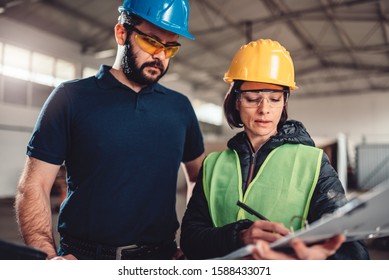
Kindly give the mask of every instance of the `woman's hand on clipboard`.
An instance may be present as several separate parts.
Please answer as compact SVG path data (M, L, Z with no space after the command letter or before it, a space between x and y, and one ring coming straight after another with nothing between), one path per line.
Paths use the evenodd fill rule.
M316 244L312 245L306 245L303 241L298 238L294 238L290 243L290 247L288 251L283 251L275 250L270 247L269 243L263 240L259 240L253 250L252 255L252 259L270 260L274 259L275 260L324 260L333 255L346 240L346 238L343 234L339 234L327 239L321 243Z

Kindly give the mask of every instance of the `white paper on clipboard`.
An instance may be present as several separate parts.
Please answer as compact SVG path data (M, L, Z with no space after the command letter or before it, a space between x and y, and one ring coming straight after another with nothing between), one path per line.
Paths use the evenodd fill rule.
M309 227L299 230L270 244L270 247L274 249L281 249L289 247L289 243L293 238L298 237L307 244L316 243L333 236L337 234L343 233L347 238L346 242L350 241L359 240L389 236L389 180L356 197L342 207L336 210L335 212L325 216L309 225ZM238 259L250 255L255 246L253 245L248 245L227 255L216 259Z
M375 187L369 191L354 198L333 213L325 216L318 220L312 223L307 227L274 242L270 244L271 248L278 248L287 247L292 238L298 237L306 243L309 244L315 243L341 233L345 235L348 241L369 239L383 237L389 235L389 181Z

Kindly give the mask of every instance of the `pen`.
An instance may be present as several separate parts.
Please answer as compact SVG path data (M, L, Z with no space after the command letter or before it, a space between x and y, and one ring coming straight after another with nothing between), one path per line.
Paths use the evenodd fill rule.
M262 220L271 221L268 219L264 216L259 213L245 204L241 202L238 199L237 204L237 205L249 213L257 217Z

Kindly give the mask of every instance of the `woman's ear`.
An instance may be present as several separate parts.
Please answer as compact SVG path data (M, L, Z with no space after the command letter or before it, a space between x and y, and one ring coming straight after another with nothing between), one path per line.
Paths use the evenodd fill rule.
M114 30L115 31L115 35L116 41L118 45L123 46L125 43L127 34L127 30L125 28L122 24L116 24Z

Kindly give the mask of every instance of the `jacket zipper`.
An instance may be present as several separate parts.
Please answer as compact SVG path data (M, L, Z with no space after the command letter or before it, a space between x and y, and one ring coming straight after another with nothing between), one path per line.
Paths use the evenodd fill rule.
M249 172L246 183L245 190L243 191L246 191L248 187L251 182L253 174L255 163L256 152L252 149L251 145L249 145L250 147L251 152L250 163L250 167Z

